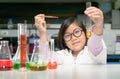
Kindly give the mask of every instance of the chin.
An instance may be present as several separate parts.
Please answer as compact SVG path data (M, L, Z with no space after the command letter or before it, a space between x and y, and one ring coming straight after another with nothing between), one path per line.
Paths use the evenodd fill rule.
M80 51L84 48L82 47L75 47L74 50L76 51Z

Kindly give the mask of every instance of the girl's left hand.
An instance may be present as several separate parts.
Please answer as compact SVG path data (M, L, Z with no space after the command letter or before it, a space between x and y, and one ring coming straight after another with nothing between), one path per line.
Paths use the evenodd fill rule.
M103 13L103 12L99 9L95 7L88 7L84 12L94 23L94 24L98 26L99 25L103 24L103 18L104 20Z
M96 28L96 33L98 34L102 33L103 28L103 24L104 22L103 23L104 19L103 12L99 9L95 7L89 7L83 12L93 21ZM99 31L99 32L98 33L98 31Z

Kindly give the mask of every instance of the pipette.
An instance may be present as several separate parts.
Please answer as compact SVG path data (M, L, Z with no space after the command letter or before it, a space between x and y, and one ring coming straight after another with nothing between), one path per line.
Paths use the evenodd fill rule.
M53 16L45 15L45 18L58 18L58 16Z

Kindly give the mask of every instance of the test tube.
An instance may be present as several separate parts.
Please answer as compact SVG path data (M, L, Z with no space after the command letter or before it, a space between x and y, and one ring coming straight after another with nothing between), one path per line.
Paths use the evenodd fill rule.
M92 22L88 16L87 15L86 21L86 25L87 33L86 34L87 38L90 38L92 34L91 31ZM91 2L86 2L86 9L91 6Z
M54 48L54 39L50 39L50 49L51 55L51 59L49 60L47 65L48 69L56 69L57 67L57 62L54 57L54 51L55 53Z

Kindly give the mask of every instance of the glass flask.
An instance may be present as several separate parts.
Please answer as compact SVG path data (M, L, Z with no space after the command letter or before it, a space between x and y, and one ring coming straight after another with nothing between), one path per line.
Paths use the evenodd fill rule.
M40 52L39 44L39 40L34 40L34 47L32 55L30 62L30 70L35 71L42 71L47 69L46 58L45 52L42 52L42 49Z
M12 68L12 63L10 51L8 44L9 42L4 40L2 41L0 41L1 46L0 47L0 71L2 71L11 70Z
M18 40L18 45L17 50L12 60L13 62L13 68L16 70L20 69L20 44ZM26 56L26 69L29 69L29 59L27 53Z
M54 39L50 39L50 52L51 56L50 54L51 57L48 62L47 65L48 69L56 69L57 67L57 62L54 55L55 51L54 50Z
M92 34L91 30L92 22L88 16L86 19L86 30L87 28L86 34L87 38L89 38L93 35ZM91 2L86 2L86 8L90 7L91 6Z

